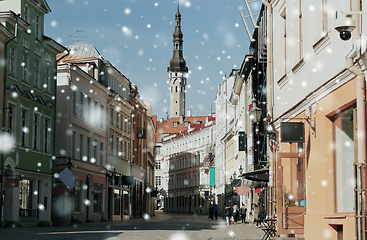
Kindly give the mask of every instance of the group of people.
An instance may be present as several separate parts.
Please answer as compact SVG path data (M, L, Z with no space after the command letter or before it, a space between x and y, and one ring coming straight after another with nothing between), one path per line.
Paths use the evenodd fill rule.
M235 203L232 208L229 206L224 205L223 208L223 219L225 218L227 225L229 225L231 221L236 224L238 220L242 220L242 223L246 223L246 219L247 209L243 202L241 208L238 208L237 204Z

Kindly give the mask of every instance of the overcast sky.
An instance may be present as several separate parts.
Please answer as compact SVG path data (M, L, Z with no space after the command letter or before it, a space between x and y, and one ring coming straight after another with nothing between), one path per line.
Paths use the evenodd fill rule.
M45 35L54 39L63 45L84 44L93 44L99 51L104 59L108 60L134 84L138 86L141 97L153 101L153 113L161 117L166 117L166 111L169 111L169 89L167 68L172 57L173 50L172 37L174 30L174 19L177 8L177 2L172 0L47 0L52 12L45 16ZM239 13L248 15L245 2L241 0L180 0L180 12L182 16L182 30L184 37L184 56L190 74L187 82L186 109L191 109L193 115L208 115L211 111L215 111L215 97L218 87L224 76L230 73L231 69L240 67L244 57L248 53L249 41ZM261 6L261 1L250 3L253 13L258 12ZM247 23L251 25L249 18Z

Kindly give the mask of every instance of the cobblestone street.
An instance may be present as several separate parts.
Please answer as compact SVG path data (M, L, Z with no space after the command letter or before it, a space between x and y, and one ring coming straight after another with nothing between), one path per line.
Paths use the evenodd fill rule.
M148 220L142 219L137 219L114 222L92 223L61 227L46 227L24 228L0 228L0 232L1 240L10 240L27 239L32 240L55 239L80 240L86 239L91 240L106 240L129 239L135 240L146 239L161 239L178 240L201 239L245 239L260 240L263 235L262 230L254 227L252 224L233 224L228 227L220 217L218 220L208 220L207 216L201 215L178 214L157 212L156 215Z

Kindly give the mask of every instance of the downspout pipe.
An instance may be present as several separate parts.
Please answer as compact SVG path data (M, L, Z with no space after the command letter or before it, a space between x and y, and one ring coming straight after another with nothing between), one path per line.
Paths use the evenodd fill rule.
M269 2L268 0L262 0L262 2L266 7L267 15L266 19L267 23L267 64L266 68L267 82L267 112L266 121L269 122L273 117L273 78L272 74L273 64L273 49L272 51L273 46L272 39L273 39L272 30L272 13L273 9L271 5L273 1ZM267 134L269 146L268 144L269 164L269 173L272 173L273 179L269 179L269 187L271 203L268 215L271 216L273 215L274 211L275 194L273 194L273 187L274 183L273 182L274 176L273 172L274 162L272 149L274 152L274 147L270 146L274 144L270 139L270 135Z
M18 22L20 15L21 14L16 14L16 21L15 25L14 36L13 36L6 41L4 45L4 57L5 61L4 70L4 77L3 81L4 81L3 91L4 91L3 95L3 99L2 120L2 132L5 132L6 125L5 122L7 114L5 114L6 110L6 89L7 69L8 68L7 53L8 49L7 48L8 44L17 37L18 27ZM5 170L4 172L5 153L6 152L2 151L1 156L1 177L0 200L0 226L2 225L3 219L3 208L4 202L3 194L5 190L4 189L4 183L5 179L4 176Z
M363 201L364 201L364 186L365 177L364 171L366 151L365 118L365 85L364 81L365 77L363 72L359 68L355 66L353 59L359 55L361 49L360 34L361 30L360 25L360 16L355 14L352 17L356 24L356 30L352 32L353 46L351 51L346 56L346 69L353 73L356 77L356 86L357 124L358 133L357 136L357 158L354 163L355 167L355 206L356 228L356 239L361 240L365 240L365 222L364 217L365 209ZM352 11L360 11L361 7L359 0L352 0Z

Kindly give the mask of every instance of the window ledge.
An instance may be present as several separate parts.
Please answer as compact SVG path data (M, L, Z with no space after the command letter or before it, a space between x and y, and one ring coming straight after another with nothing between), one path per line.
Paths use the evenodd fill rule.
M305 60L303 57L292 69L292 73L295 75L299 73L303 68L305 65Z
M17 82L19 80L14 76L9 75L9 79L10 79Z
M287 74L283 75L277 82L277 83L281 89L283 87L289 82L288 76Z
M28 87L30 87L30 84L24 81L22 81L22 85L24 85Z
M314 51L316 55L318 54L324 49L331 43L330 38L330 34L329 32L325 34L326 35L322 37L312 46Z

